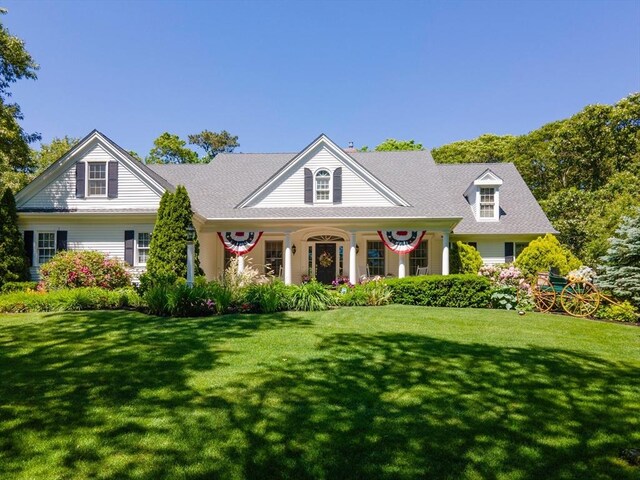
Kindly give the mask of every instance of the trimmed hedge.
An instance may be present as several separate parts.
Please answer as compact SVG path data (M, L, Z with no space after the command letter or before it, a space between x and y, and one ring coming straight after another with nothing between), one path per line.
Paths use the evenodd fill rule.
M439 275L412 277L385 280L392 293L392 302L398 304L442 307L475 308L484 308L489 305L491 292L491 285L488 279L477 275L454 274L445 276Z
M38 282L32 281L22 281L18 282L6 282L0 290L0 293L25 292L31 290L36 290L38 286Z
M131 308L138 308L141 304L141 299L133 288L125 288L114 290L108 290L97 287L82 287L73 289L64 289L47 292L17 292L0 295L0 313L46 312L57 311L96 310Z

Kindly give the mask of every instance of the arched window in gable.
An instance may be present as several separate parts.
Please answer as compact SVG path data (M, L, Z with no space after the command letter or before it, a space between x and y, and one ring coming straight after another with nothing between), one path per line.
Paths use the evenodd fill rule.
M324 169L318 170L315 175L315 200L320 202L327 201L327 202L331 200L330 193L330 187L331 175L329 171Z

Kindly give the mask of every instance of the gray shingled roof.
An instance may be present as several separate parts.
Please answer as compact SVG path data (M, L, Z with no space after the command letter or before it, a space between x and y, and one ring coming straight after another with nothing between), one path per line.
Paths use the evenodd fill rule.
M408 202L411 207L326 207L236 208L238 204L269 179L297 154L293 153L251 154L220 154L208 165L147 165L174 186L181 184L187 188L195 211L204 217L212 219L255 218L341 218L361 217L463 218L453 233L505 234L554 232L552 227L517 171L512 164L491 164L491 169L505 181L500 191L501 209L505 211L499 222L476 222L470 206L463 195L468 187L489 165L482 164L437 165L427 151L403 151L399 152L358 152L349 154L367 170Z

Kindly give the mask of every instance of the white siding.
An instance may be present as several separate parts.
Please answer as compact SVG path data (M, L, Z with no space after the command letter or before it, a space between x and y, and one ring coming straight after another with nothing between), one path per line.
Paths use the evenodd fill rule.
M138 223L95 223L88 221L83 222L73 221L60 221L55 219L47 220L37 220L22 219L20 223L20 230L34 230L34 265L30 271L33 279L37 279L39 268L37 264L37 248L38 232L46 232L67 231L67 246L69 250L94 250L102 252L108 256L124 261L124 230L135 230L137 243L137 232L152 232L155 221L149 220ZM137 263L137 251L133 256Z
M344 206L392 206L393 204L370 185L352 171L327 149L323 147L311 154L308 161L301 163L295 171L270 190L261 194L250 206L255 207L290 207L311 206L304 203L304 168L308 168L314 173L321 168L327 168L332 174L337 167L342 167L342 203L335 207ZM334 206L330 203L321 205Z
M91 210L100 209L120 209L118 210L149 208L158 208L160 196L152 190L135 174L120 162L118 170L118 198L91 197L85 198L76 198L75 169L75 164L71 165L47 186L20 207L27 208L71 208L80 211L87 209ZM101 161L105 162L117 160L98 144L84 155L79 161Z

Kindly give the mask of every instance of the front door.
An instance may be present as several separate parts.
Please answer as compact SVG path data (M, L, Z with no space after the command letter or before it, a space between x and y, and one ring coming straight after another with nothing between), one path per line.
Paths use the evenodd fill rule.
M324 284L331 284L336 277L336 243L316 243L315 253L316 277L317 281Z

